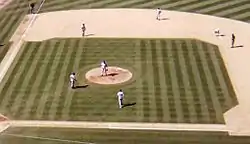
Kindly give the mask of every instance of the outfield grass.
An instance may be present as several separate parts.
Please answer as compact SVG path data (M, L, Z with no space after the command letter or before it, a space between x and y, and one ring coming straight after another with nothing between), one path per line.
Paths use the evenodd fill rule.
M217 46L190 39L101 39L92 38L88 39L57 39L40 42L27 42L22 49L0 86L0 112L12 119L68 120L109 121L163 122L178 123L224 123L223 113L238 103L237 101L219 51ZM92 68L98 67L101 60L106 59L109 65L115 65L129 69L135 74L133 80L122 85L110 86L90 85L89 87L74 90L68 89L68 77L70 72L75 71L79 80L79 85L83 85L87 82L84 77L85 73ZM136 102L136 105L122 109L118 109L115 93L121 88L124 89L126 95L125 99L125 103L131 103Z
M97 144L151 144L161 144L165 143L170 144L246 144L250 143L250 137L239 137L229 136L225 133L205 132L186 132L176 131L178 132L170 131L150 131L128 130L119 130L97 129L80 129L58 128L11 128L0 135L0 143L3 144L39 144L64 144L75 143L73 142L67 142L59 141L59 139L64 140L68 140L88 143L89 142ZM53 138L51 139L45 139L43 138Z

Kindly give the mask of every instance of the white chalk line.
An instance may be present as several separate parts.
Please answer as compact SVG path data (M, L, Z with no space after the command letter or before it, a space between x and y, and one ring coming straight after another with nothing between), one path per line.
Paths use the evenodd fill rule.
M101 129L116 129L137 130L153 130L174 131L202 131L221 132L228 132L226 125L220 124L192 124L164 123L147 123L127 122L90 122L64 121L37 121L33 120L29 121L15 120L11 120L13 121L9 121L10 125L10 127L32 127L61 128L80 128Z
M64 139L54 138L43 137L33 136L24 135L14 134L0 134L2 135L15 137L26 138L36 139L43 140L53 141L64 142L72 143L83 144L96 144L94 143L87 142L77 141Z

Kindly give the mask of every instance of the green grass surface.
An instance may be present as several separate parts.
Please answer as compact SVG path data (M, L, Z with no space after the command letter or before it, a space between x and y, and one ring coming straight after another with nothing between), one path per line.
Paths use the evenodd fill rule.
M154 122L187 123L225 123L222 114L235 105L237 101L217 46L190 39L96 39L57 39L41 42L28 42L23 47L0 87L0 109L3 114L13 119L33 119L56 120L76 120L99 121L119 121ZM78 84L83 86L86 82L84 76L87 71L98 66L103 58L111 65L117 65L131 70L135 75L132 81L122 85L110 86L106 86L91 84L89 87L72 90L69 88L68 77L71 71L75 71L79 80ZM136 105L122 109L118 109L116 98L116 93L120 88L124 89L126 95L125 99L125 103L131 103L136 102Z
M82 129L48 128L11 128L6 131L0 135L0 143L3 144L45 144L72 144L81 142L87 144L87 143L104 144L161 144L165 143L170 144L250 144L250 137L239 137L229 136L225 133L203 132L184 132L162 131L150 131L128 130L119 130L97 129ZM70 141L76 141L74 142L68 142Z

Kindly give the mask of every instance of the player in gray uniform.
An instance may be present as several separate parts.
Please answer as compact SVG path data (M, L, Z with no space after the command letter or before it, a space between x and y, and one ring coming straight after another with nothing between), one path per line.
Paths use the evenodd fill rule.
M123 108L123 102L124 96L124 92L120 89L118 93L117 94L118 102L119 108Z

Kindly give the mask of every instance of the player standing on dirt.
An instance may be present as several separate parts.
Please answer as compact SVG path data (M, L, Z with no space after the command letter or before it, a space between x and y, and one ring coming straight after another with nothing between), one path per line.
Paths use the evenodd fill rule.
M73 90L75 87L75 82L77 81L76 78L75 73L73 71L70 75L70 86Z
M117 94L118 102L119 108L123 108L123 105L124 93L121 88Z
M101 76L106 75L107 77L108 66L106 61L104 59L101 63Z
M232 35L232 44L231 48L234 48L235 40L235 36L233 32Z
M157 15L156 19L158 20L162 20L160 18L160 16L162 12L160 8L157 8Z
M82 24L82 29L81 27L82 31L82 36L85 36L86 27L85 24Z

